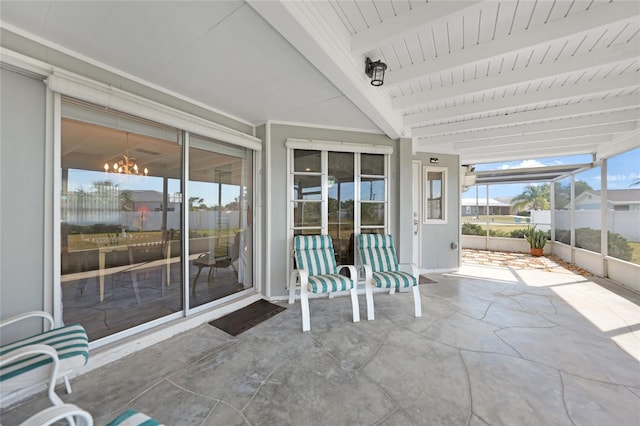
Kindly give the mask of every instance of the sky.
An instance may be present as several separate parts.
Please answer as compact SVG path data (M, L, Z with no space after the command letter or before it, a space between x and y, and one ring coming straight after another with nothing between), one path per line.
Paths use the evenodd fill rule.
M74 191L80 189L87 191L92 191L93 183L101 181L110 180L122 190L154 190L159 192L163 191L163 177L125 175L96 171L69 169L68 178L69 186L69 190ZM210 206L218 205L218 184L207 182L195 182L191 181L189 185L189 197L198 197L204 199L204 204ZM229 185L223 184L221 190L221 204L224 206L234 201L239 195L239 186L235 185ZM168 193L172 194L181 192L179 179L168 179Z
M162 178L151 176L126 176L97 171L88 171L69 169L69 176L70 191L80 185L84 185L87 191L93 182L109 179L118 184L121 189L162 191ZM608 189L619 189L640 188L640 185L630 186L635 182L640 180L640 147L633 150L608 159ZM589 163L592 159L591 155L579 155L581 156L558 157L510 162L480 164L476 165L476 171L497 170L525 168L560 165ZM218 185L210 183L191 182L189 187L190 197L197 196L205 199L204 203L208 205L217 205L218 197ZM508 185L492 185L489 189L489 198L504 197L512 197L522 193L527 184L512 184ZM594 189L601 189L600 167L579 174L576 179L585 181ZM222 185L222 206L232 202L239 194L239 186L231 185ZM169 193L175 193L180 192L179 180L169 179ZM462 198L476 198L476 186L462 193ZM483 185L477 188L478 197L484 197L486 193L486 187Z
M623 189L636 188L640 189L640 185L631 186L633 183L640 180L640 147L613 157L608 160L608 169L607 173L608 189ZM476 171L499 170L577 164L590 163L592 159L591 155L578 155L580 156L557 157L509 162L480 164L476 165ZM507 185L492 185L489 189L489 198L504 197L512 197L522 193L528 184L511 184ZM594 189L598 190L602 187L600 166L578 174L576 180L583 180ZM475 186L462 193L462 198L476 198L476 192ZM476 189L479 197L484 197L486 193L486 187L482 185Z

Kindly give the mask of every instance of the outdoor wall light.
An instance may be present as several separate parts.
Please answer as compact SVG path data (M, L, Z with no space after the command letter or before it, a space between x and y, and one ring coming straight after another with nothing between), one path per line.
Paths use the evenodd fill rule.
M385 70L387 69L387 65L379 60L374 62L367 57L365 64L365 74L371 78L371 85L376 86L381 86L383 83Z

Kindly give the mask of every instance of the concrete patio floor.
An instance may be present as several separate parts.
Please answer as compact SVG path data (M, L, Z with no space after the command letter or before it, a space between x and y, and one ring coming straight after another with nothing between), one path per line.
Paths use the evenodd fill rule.
M595 277L584 277L562 268L547 269L479 264L467 264L456 274L429 274L437 283L420 285L424 317L413 318L411 293L375 294L376 321L367 321L364 295L360 296L361 323L351 323L349 297L311 300L311 332L302 333L299 303L235 338L207 324L72 380L73 394L58 393L65 401L75 403L92 413L97 424L103 424L127 407L141 410L169 425L343 425L347 424L370 425L640 425L640 308L638 295ZM2 425L13 425L47 405L47 399L41 395L2 414Z

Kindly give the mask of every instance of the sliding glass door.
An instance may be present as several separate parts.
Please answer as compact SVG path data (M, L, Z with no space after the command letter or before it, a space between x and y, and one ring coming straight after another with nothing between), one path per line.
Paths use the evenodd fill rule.
M167 321L187 314L186 300L190 308L209 305L253 287L253 234L251 214L253 155L251 150L191 135L179 129L65 98L62 104L60 159L60 286L62 318L65 323L81 323L87 330L91 342L136 328L145 330L150 322ZM184 144L189 144L189 168L185 171ZM186 245L189 254L182 255ZM188 222L187 233L182 227Z

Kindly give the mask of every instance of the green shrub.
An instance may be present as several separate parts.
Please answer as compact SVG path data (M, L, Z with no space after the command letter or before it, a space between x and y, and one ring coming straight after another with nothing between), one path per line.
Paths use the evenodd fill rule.
M505 231L497 229L490 229L489 231L489 235L495 237L509 237L509 234Z
M608 234L608 254L609 256L628 261L631 261L633 256L633 248L628 242L628 240L619 234L610 232Z
M527 233L527 229L521 228L517 229L516 229L510 232L509 236L512 238L524 238Z
M565 244L570 244L570 230L562 229L556 229L555 232L555 237L556 241L561 242Z
M461 231L462 235L475 235L484 236L487 234L481 226L477 224L467 223L463 223L462 225L462 229Z
M601 231L597 229L587 228L579 228L575 230L576 247L600 253L601 251ZM608 255L622 260L631 261L633 254L633 248L624 237L616 233L608 232ZM555 234L557 241L570 245L570 230L560 230L556 229Z
M118 224L109 224L97 223L99 224L87 225L74 225L70 224L68 227L68 234L98 234L121 233L121 226Z

